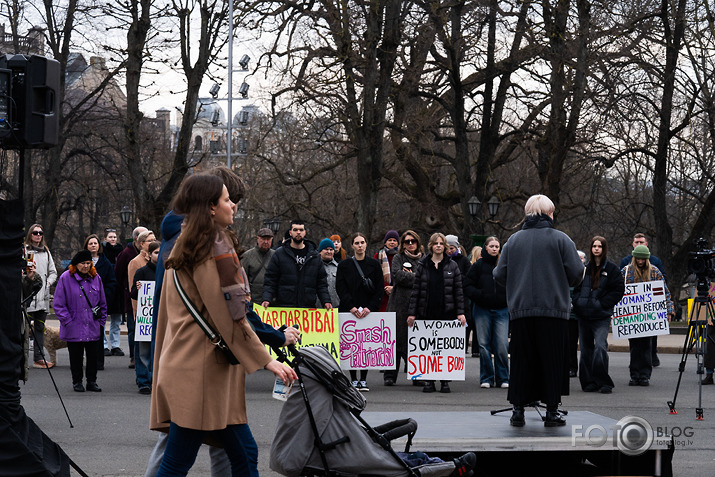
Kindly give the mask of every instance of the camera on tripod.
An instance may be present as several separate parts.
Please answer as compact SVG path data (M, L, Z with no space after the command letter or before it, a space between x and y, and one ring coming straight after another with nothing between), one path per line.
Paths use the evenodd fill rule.
M689 253L689 257L688 268L690 272L696 275L696 280L698 293L707 296L709 291L709 286L710 280L715 278L715 272L714 263L715 251L708 248L709 244L706 239L700 238L697 242L697 250Z

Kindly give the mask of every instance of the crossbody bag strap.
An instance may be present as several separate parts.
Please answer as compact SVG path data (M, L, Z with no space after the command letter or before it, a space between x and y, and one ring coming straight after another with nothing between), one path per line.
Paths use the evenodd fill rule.
M177 271L172 268L173 276L173 280L178 293L182 301L193 318L212 343L216 344L220 340L220 336L215 331L211 325L205 320L195 305L190 299L183 288L179 280Z
M90 308L91 309L95 308L94 307L89 300L87 295L82 285L78 281L78 284L82 292L82 293Z
M361 267L355 257L353 256L352 258L355 265L362 279L365 279L365 276L361 268Z
M262 261L261 265L256 274L256 276L261 273L261 272L265 267L267 263L269 253L267 252L264 257Z

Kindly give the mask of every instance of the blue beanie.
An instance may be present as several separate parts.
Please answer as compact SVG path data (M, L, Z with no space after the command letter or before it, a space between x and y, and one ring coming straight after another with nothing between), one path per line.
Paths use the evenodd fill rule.
M318 248L318 252L320 252L325 249L328 248L335 248L333 241L332 241L328 238L324 238L319 244Z

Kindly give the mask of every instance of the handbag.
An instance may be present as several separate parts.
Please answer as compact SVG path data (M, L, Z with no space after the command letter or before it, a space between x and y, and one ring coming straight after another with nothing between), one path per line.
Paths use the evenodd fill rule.
M182 301L193 318L206 335L210 341L226 358L230 364L235 365L239 364L239 360L235 356L230 349L223 338L201 314L185 292L179 280L176 270L172 270L174 283Z
M95 320L100 320L101 318L101 308L98 304L97 306L92 306L84 289L81 284L79 284L80 290L81 288L82 293L86 300L92 312L93 318Z
M375 286L370 278L365 276L358 262L353 255L353 260L362 280L362 284L367 292L371 294L375 292Z

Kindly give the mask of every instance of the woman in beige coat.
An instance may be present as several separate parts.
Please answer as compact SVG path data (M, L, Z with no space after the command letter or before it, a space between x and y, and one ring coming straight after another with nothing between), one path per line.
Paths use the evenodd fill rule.
M233 475L257 475L257 447L247 424L244 387L245 375L263 367L288 383L296 378L294 371L271 358L245 319L245 278L235 253L233 240L225 228L233 223L234 206L221 179L213 175L195 174L184 181L174 201L174 211L185 214L183 230L166 264L167 270L160 303L157 326L151 409L151 428L169 433L167 447L157 476L186 475L193 464L199 447L204 441L221 443L229 456ZM223 338L240 364L231 365L194 320L178 293L174 281L174 273L191 301L204 317Z

